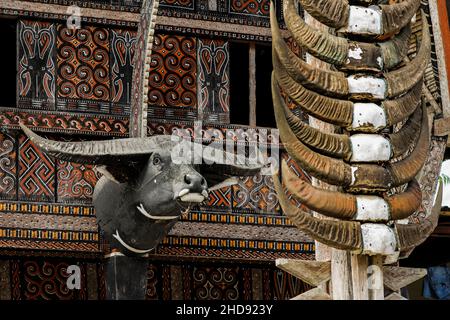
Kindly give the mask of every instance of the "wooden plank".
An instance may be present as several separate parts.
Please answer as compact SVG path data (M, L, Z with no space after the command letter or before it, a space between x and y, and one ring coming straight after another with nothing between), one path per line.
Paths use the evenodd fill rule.
M422 278L427 275L427 270L420 268L410 268L390 266L383 267L384 277L384 285L393 291L397 291Z
M311 290L310 290L295 297L290 300L332 300L330 296L320 288L315 288Z
M369 300L368 287L368 276L367 272L368 264L368 258L366 255L352 254L351 257L352 284L353 286L353 300Z
M400 293L394 292L393 293L386 297L385 300L393 300L391 301L400 300L409 300L407 299L399 294Z
M305 260L285 259L276 259L276 266L286 272L292 275L313 286L318 286L322 284L331 279L331 262L309 261Z
M347 251L339 250L332 248L332 254L331 258L332 296L333 300L353 300L352 272L351 271L351 254Z
M382 265L384 257L379 255L369 257L369 261L368 272L369 276L368 278L368 282L369 300L384 300L383 272L383 267Z

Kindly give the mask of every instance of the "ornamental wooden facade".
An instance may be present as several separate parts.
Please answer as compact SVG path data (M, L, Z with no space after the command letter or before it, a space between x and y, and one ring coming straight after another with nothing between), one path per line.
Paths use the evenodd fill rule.
M91 166L56 160L37 149L18 127L20 121L47 138L63 141L79 141L127 137L131 130L133 76L141 0L58 1L12 1L0 1L0 29L4 38L7 87L0 101L0 293L0 299L104 299L106 293L104 273L104 256L110 251L98 227L92 203L93 188L101 175ZM195 121L203 120L203 130L214 129L223 138L233 131L235 139L253 143L258 136L245 136L242 129L270 127L276 127L270 92L271 57L270 0L162 0L159 7L148 79L146 102L146 134L167 134L183 129L194 131ZM238 185L214 191L206 203L196 207L179 221L150 257L146 298L151 299L202 299L255 300L288 299L308 290L311 286L274 267L277 258L314 260L314 240L295 227L281 211L272 177L258 176L240 179ZM420 3L424 13L421 17L431 28L431 59L425 70L424 79L431 105L442 120L448 116L448 87L442 58L444 47L439 37L440 27L435 5L425 0ZM65 271L69 265L79 265L82 271L81 290L67 290ZM312 180L281 147L281 156L291 171L305 181ZM407 56L414 58L420 44L421 28L412 28ZM441 138L433 136L431 153L442 156L446 146L445 129ZM73 30L68 23L74 14L69 5L80 7L80 28ZM297 57L304 58L304 53L291 38L285 43ZM282 92L292 112L306 120L307 116ZM280 4L276 12L282 35L287 36ZM424 179L436 179L436 169L430 167ZM431 206L431 194L424 194L424 205ZM293 204L306 210L294 197L289 197ZM423 216L420 210L412 219L421 220Z

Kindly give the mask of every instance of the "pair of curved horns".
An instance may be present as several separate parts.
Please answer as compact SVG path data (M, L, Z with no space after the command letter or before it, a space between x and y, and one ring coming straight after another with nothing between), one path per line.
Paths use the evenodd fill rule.
M179 151L193 152L185 154L193 157L200 156L206 163L217 164L225 164L238 169L255 170L263 168L265 159L260 153L256 155L257 163L249 163L245 157L232 154L228 152L208 146L199 145L176 136L168 135L159 135L143 138L130 138L96 141L74 142L65 142L50 140L41 137L29 129L22 122L20 126L29 139L45 153L58 159L77 163L90 164L103 164L116 166L122 164L128 164L130 161L138 159L147 159L150 154L164 150L173 150L174 147L186 148Z
M297 176L290 170L285 161L282 162L282 175L284 184L287 186L289 191L304 205L310 209L326 216L343 220L359 220L358 215L359 211L370 211L362 205L363 208L358 208L358 199L356 195L334 191L324 190L313 186L308 182L303 180ZM388 208L377 208L379 209L374 220L401 220L409 217L419 208L422 200L422 195L420 187L416 180L412 180L405 192L387 197L383 203ZM387 212L384 216L382 211Z
M311 54L324 61L335 65L347 70L371 70L375 71L388 70L394 67L400 63L406 55L409 47L408 41L411 33L410 25L408 24L401 30L399 34L387 41L376 44L359 42L354 41L350 42L346 39L332 35L326 32L319 31L306 24L298 14L292 0L286 0L284 3L284 18L287 26L297 43Z
M284 192L277 174L273 178L276 191L284 214L289 218L292 223L315 240L335 248L343 250L348 250L360 253L365 249L366 245L364 239L362 228L365 225L355 221L340 221L321 219L314 217L310 214L305 212L291 203ZM424 241L433 231L437 225L441 207L443 190L442 183L439 187L438 195L431 213L425 220L418 224L413 224L403 225L396 223L395 228L397 242L395 246L398 251L405 251L415 247Z
M369 164L360 164L352 166L343 161L319 154L313 151L301 142L297 138L290 128L282 108L275 108L275 118L280 132L280 136L288 153L294 158L302 168L315 177L331 184L343 186L352 190L377 190L384 191L411 181L416 176L423 166L427 158L428 154L430 135L428 128L428 118L425 108L423 112L420 135L414 150L410 155L400 161L384 166ZM281 98L274 73L272 75L272 92L274 99L281 105Z
M278 82L281 87L286 94L299 105L300 105L305 112L323 121L345 127L349 130L353 130L354 116L354 103L350 101L333 98L322 95L306 88L292 79L283 67L276 56L273 56L273 62L275 75ZM408 117L414 112L420 101L423 87L423 77L412 89L402 96L392 100L384 100L381 105L386 115L386 126L397 124ZM375 131L379 128L368 125L364 130L371 131Z
M349 22L349 16L350 6L347 0L299 0L299 1L304 9L315 18L329 27L338 28L346 27ZM388 34L396 31L402 28L409 23L414 15L420 7L420 0L406 0L402 2L389 5L378 5L382 12L382 27L381 34Z
M283 99L274 98L274 108L279 109L283 108L290 128L299 140L308 146L322 154L337 158L341 158L347 161L351 159L353 153L351 140L347 134L337 134L327 133L312 127L307 124L295 115L287 106ZM417 108L413 114L398 132L387 135L392 151L392 157L399 157L405 154L410 146L418 140L420 133L420 128L422 116L422 108Z

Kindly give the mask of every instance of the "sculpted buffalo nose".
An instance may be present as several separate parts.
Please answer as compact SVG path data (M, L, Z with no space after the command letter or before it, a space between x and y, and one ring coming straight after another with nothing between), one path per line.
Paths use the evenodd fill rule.
M207 189L207 185L206 181L202 176L198 175L191 174L187 174L184 178L184 182L185 182L187 188L193 192L202 192L202 191Z

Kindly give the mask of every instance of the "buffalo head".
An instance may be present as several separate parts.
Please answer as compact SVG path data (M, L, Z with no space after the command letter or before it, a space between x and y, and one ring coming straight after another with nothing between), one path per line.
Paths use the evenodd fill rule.
M254 175L262 168L261 164L250 165L245 157L239 157L216 148L207 147L173 136L161 135L144 138L133 138L99 141L77 142L61 142L44 139L21 124L22 128L31 141L45 153L58 159L77 163L94 164L99 172L104 174L95 187L93 202L100 227L110 242L111 246L125 253L143 255L153 250L177 221L183 212L187 212L193 204L200 203L208 199L208 192L217 188L235 183L234 176ZM200 155L201 161L195 161Z

